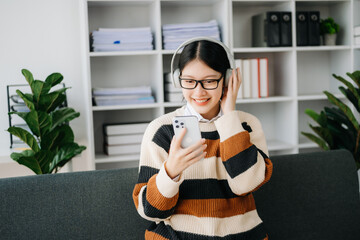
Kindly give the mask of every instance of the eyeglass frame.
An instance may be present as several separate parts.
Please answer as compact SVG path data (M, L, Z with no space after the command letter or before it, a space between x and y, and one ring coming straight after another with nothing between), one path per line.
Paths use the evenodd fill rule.
M191 90L191 89L195 89L198 85L199 82L201 86L201 87L206 90L214 90L218 88L219 84L219 83L223 78L223 74L222 74L219 79L211 79L195 80L196 79L183 78L179 77L179 80L181 88ZM194 87L192 88L187 88L183 87L181 81L184 80L188 80L195 81L196 83ZM214 88L205 88L203 84L203 81L215 81L217 82L217 86Z

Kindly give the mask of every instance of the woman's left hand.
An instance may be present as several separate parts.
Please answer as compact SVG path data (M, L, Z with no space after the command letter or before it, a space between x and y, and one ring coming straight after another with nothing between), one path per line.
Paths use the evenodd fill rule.
M242 82L242 81L239 68L236 68L236 70L234 69L233 68L232 75L229 80L228 85L228 86L224 88L224 93L221 102L221 108L224 114L228 113L235 110L236 101L239 89Z

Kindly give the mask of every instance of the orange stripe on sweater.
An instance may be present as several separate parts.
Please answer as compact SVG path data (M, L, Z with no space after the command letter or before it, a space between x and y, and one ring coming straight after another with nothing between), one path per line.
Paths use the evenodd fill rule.
M222 142L220 142L221 156L222 161L226 161L230 158L243 151L253 145L250 141L250 134L246 131L244 131L234 135Z
M174 197L170 198L164 197L159 191L156 184L156 176L159 174L154 174L149 180L147 186L146 199L152 206L161 211L164 211L169 210L174 207L177 203L177 202L179 194L178 192Z
M168 238L164 238L164 237L156 233L146 230L145 233L145 240L169 240Z
M255 191L259 189L259 188L269 181L272 175L273 169L273 165L270 159L268 158L263 159L265 160L265 164L266 168L265 173L265 178L263 182L252 191Z
M220 141L219 139L213 140L206 139L205 142L207 145L206 149L203 151L207 152L205 158L209 158L214 156L219 157L220 157L220 151L219 147Z
M133 198L133 199L136 209L138 209L139 199L139 193L142 187L146 185L146 183L139 183L135 185L132 196Z
M179 200L179 201L174 214L181 214L192 215L198 217L211 217L224 218L244 214L248 212L256 209L255 202L252 194L247 195L247 196L228 199L193 199Z

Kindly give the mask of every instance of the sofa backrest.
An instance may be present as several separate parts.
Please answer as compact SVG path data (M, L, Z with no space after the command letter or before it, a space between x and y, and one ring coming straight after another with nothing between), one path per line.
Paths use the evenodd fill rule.
M338 239L356 240L360 239L360 202L358 176L356 170L356 166L353 157L350 152L343 150L333 150L324 152L308 153L279 156L271 158L274 165L273 174L271 180L256 192L254 196L259 214L268 230L269 238L278 240L287 239L295 240L314 239L318 240L323 239L328 239L340 240Z
M137 168L127 169L105 170L56 174L52 175L21 177L16 178L0 179L0 239L140 239L144 239L144 230L150 223L141 218L136 211L132 199L132 191L137 179ZM355 165L350 152L340 151L300 154L272 157L274 172L271 180L255 193L256 202L259 214L267 226L270 239L289 239L293 240L302 239L359 239L360 206L359 191Z

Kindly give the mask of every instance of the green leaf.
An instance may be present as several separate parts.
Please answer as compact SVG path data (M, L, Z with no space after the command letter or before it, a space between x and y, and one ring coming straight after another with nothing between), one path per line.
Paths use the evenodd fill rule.
M343 88L345 87L340 86L339 89L343 94L343 95L347 97L348 99L354 106L357 110L359 113L360 111L360 99L357 99L353 93L348 89Z
M340 108L351 122L356 130L357 132L359 129L359 125L357 121L350 108L340 100L337 98L332 94L327 91L324 91L324 92L328 98L329 101Z
M348 76L355 82L359 89L360 87L360 71L356 71L352 73L347 73Z
M63 79L63 78L62 74L58 73L53 73L47 77L45 81L48 84L52 87L60 83Z
M356 89L351 83L340 76L338 76L334 74L333 73L333 77L334 77L341 82L346 86L348 87L348 88L354 95L358 100L359 102L360 98L360 97Z
M42 174L42 171L40 166L37 160L34 155L35 155L33 151L31 150L25 150L24 152L18 153L15 152L10 155L11 158L20 164L25 166L32 170L34 173L38 174Z
M31 88L34 96L33 99L36 104L38 104L41 96L48 93L50 91L51 87L51 85L45 82L39 80L35 80L31 85Z
M52 172L50 170L49 172L50 164L54 157L55 153L52 152L47 150L41 150L35 154L35 158L36 158L39 164L43 174L47 174Z
M301 133L312 141L319 145L319 147L320 147L325 150L329 150L330 149L328 145L327 145L325 141L318 137L310 133L302 132Z
M325 113L322 110L320 114L316 113L314 110L310 109L305 109L305 114L307 114L309 116L316 122L321 126L324 127L326 127L327 124L326 117Z
M69 143L60 148L60 149L55 156L50 164L50 170L48 171L52 172L55 168L60 166L61 167L63 166L70 160L75 156L79 154L84 150L87 148L83 146L80 146L76 143Z
M26 115L24 119L31 130L37 137L40 137L49 131L52 124L52 120L50 116L46 112L38 111L31 111Z
M325 141L330 148L334 145L333 143L333 139L331 134L329 130L329 129L322 127L312 126L314 125L309 124L310 128L320 137Z
M75 111L74 109L65 107L67 108L62 108L55 111L51 114L53 124L51 130L52 130L56 127L62 124L70 121L80 116L80 113L76 112Z
M43 95L40 99L39 104L39 108L43 111L48 112L48 113L52 111L58 107L66 100L66 96L63 93L68 89L66 88L62 88L62 89L52 92L48 94Z
M30 110L35 110L35 107L33 102L32 95L28 94L25 94L20 91L21 90L16 90L16 93L22 98L26 105Z
M74 135L72 130L69 125L65 124L55 128L55 129L43 136L41 143L41 147L42 149L51 150L57 150L67 143L75 142L74 141Z
M17 127L9 127L7 131L14 135L18 137L30 147L34 152L38 152L40 149L34 136L27 131L21 128Z
M28 70L26 69L22 69L22 73L25 78L27 81L29 85L30 87L31 85L34 80L32 73Z

